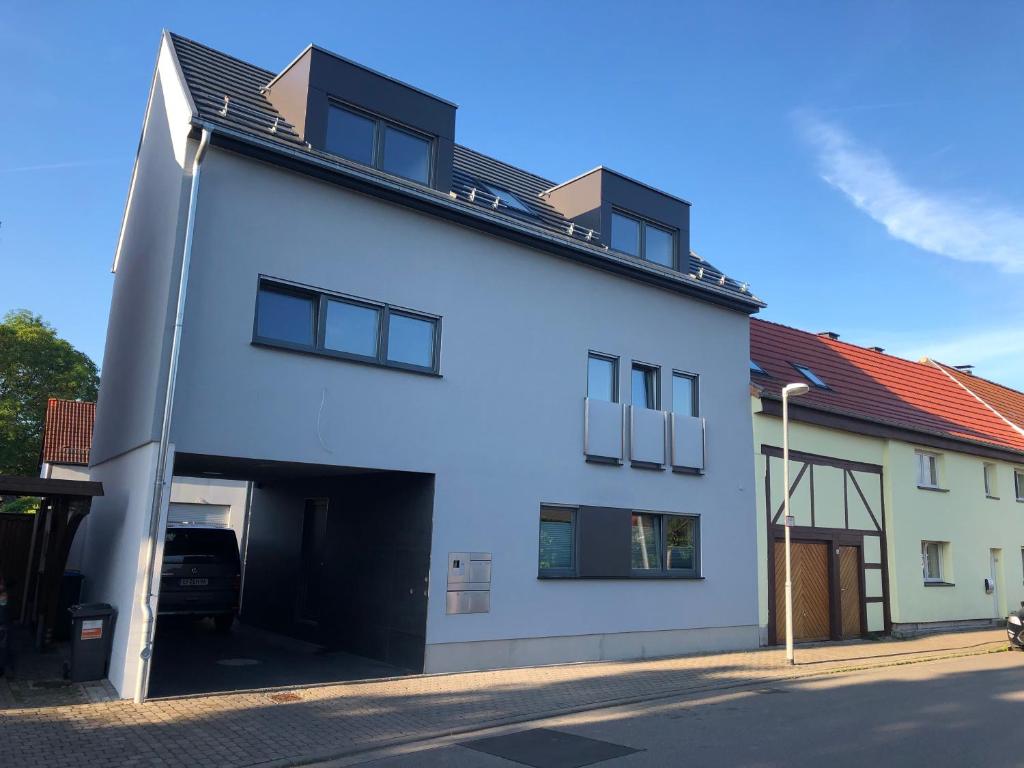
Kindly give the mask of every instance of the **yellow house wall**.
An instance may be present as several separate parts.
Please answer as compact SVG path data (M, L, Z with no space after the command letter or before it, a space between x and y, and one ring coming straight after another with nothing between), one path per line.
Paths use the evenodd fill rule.
M1016 502L1013 478L1014 465L961 453L937 451L926 447L916 447L939 455L938 469L940 492L917 488L915 445L890 441L887 450L886 475L887 505L893 512L889 518L890 578L893 585L892 619L894 623L919 623L1004 617L1024 599L1024 503ZM943 579L956 586L924 586L921 562L921 541L948 542L944 559ZM1000 548L996 595L986 594L983 580L990 576L990 552ZM986 498L982 468L986 460L996 465L996 498Z
M874 510L879 508L879 494L884 496L888 553L891 620L894 624L944 622L1004 617L1024 600L1024 503L1015 500L1013 468L1024 471L1024 462L1016 465L963 453L937 450L898 441L873 438L792 421L790 425L790 446L792 450L883 466L883 484L880 492L876 476L858 474L858 481ZM760 399L752 397L757 503L756 517L760 624L765 638L768 618L767 540L764 481L766 458L761 452L762 444L782 447L781 419L760 414ZM943 577L955 586L925 586L921 557L921 541L947 541ZM945 493L917 488L915 449L939 454L939 484ZM790 501L797 525L809 525L809 488L802 486ZM989 577L991 549L1001 549L997 574L998 586L995 596L985 593L984 578ZM987 461L997 465L996 499L985 497L982 465ZM781 503L782 461L773 459L771 484L776 506ZM865 596L881 595L881 572L866 572ZM868 629L875 632L882 624L882 604L868 604ZM865 562L878 561L877 538L864 537ZM834 478L815 468L816 498L825 497L822 491ZM835 511L816 506L816 524L826 527ZM871 527L856 519L858 511L851 505L851 527ZM790 482L794 480L803 462L790 462Z

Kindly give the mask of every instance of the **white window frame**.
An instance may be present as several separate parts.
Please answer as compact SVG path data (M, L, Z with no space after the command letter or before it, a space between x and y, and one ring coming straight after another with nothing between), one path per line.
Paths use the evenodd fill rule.
M936 489L940 487L939 479L939 454L923 451L915 451L916 471L917 486L921 488L929 488ZM929 468L929 472L930 478L925 478L925 467Z
M946 555L945 548L947 543L938 541L926 540L921 542L921 561L923 581L926 583L944 583L945 579L945 573L944 560ZM935 545L937 549L937 577L928 577L928 546Z
M985 494L987 498L998 498L997 492L998 476L997 464L990 462L983 462L983 479Z

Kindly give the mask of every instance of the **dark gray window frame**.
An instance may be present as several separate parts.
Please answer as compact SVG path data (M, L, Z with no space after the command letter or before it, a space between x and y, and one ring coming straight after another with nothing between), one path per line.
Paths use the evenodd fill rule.
M692 384L692 416L696 417L700 416L700 375L679 369L672 369L672 377L673 385L672 389L673 399L671 411L677 412L674 394L674 381L676 377L686 378L691 380Z
M540 504L538 516L538 578L577 578L579 562L579 506L573 505L546 502ZM558 568L540 568L540 528L541 516L545 509L554 509L567 510L571 512L572 535L572 566L566 569Z
M701 536L700 515L671 513L637 509L632 509L630 514L639 514L652 516L658 518L659 557L661 561L661 567L657 569L632 569L630 578L639 579L702 579ZM669 569L667 563L667 536L668 528L667 521L673 517L694 520L694 569ZM632 537L632 525L629 533Z
M616 403L620 403L620 388L619 384L620 370L620 357L615 355L604 353L594 350L589 350L587 355L586 386L585 390L588 398L590 397L589 384L589 364L591 359L599 359L611 362L613 367L612 398L611 402Z
M440 363L442 324L441 316L360 297L308 286L260 274L257 281L253 325L252 345L267 347L305 353L340 360L440 377ZM259 335L258 330L260 291L265 288L269 290L312 299L315 303L316 311L315 336L313 345L297 344ZM325 348L325 340L327 304L331 300L379 310L377 355L373 357ZM433 324L432 366L428 367L388 360L387 355L389 321L392 313L427 321Z
M701 515L628 508L606 509L629 517L629 524L619 530L626 537L622 544L628 557L632 545L632 534L631 517L634 513L651 515L659 518L659 555L662 561L660 569L645 570L629 569L618 575L580 575L580 564L586 553L581 551L581 530L580 515L585 506L557 503L542 502L539 506L538 517L538 580L587 580L610 581L633 580L680 580L703 581L702 562ZM539 528L540 515L544 508L569 509L573 511L573 567L569 569L540 569L539 564L540 533ZM672 518L685 518L694 521L694 569L667 569L667 520Z
M384 173L427 186L432 186L435 182L437 143L437 137L348 103L333 97L328 96L328 110L335 108L342 109L364 118L374 121L374 139L372 153L372 162L370 166ZM392 128L427 141L429 146L428 155L428 177L425 182L394 174L383 168L384 145L384 130L385 126ZM335 155L351 162L358 163L358 161L346 158L342 155Z
M612 207L611 216L618 215L636 221L639 225L639 253L635 256L641 259L660 266L667 266L654 261L650 261L646 255L646 233L647 227L652 227L670 235L672 239L672 265L665 267L680 271L679 236L678 228L669 226L618 207ZM615 252L633 256L627 252L615 250ZM614 219L609 219L611 227L614 227ZM609 233L607 242L611 244L611 233Z
M632 407L633 403L633 394L632 390L633 382L632 375L634 370L638 368L651 370L654 374L655 400L654 407L650 410L662 410L663 395L662 390L661 377L662 369L659 365L637 360L632 360L630 370L630 397L629 402Z

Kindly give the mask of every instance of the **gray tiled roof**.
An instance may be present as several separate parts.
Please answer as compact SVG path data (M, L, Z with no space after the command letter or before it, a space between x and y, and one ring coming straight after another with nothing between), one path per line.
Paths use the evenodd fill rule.
M255 66L173 33L168 34L197 115L202 122L250 135L285 149L306 153L339 166L354 166L344 159L313 149L301 139L295 127L283 119L264 93L264 87L278 74ZM574 226L547 203L542 194L557 183L455 144L451 198L472 207L486 209L494 214L566 239L607 254L609 250L599 242L600 234ZM763 307L762 302L751 294L745 284L728 277L691 251L687 277L705 291ZM524 214L509 207L481 186L481 182L506 190L533 209L535 215ZM358 165L361 170L422 191L423 187ZM642 262L646 269L666 270L660 266ZM614 254L619 260L634 261L633 256Z

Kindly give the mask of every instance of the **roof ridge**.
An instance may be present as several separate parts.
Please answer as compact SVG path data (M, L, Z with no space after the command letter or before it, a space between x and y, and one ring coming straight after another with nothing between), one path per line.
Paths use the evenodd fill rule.
M833 339L816 332L809 331L759 317L751 316L751 321L775 326L796 332L807 336L819 338L824 342L831 344L842 345L860 350L867 353L895 360L915 366L923 365L922 361L909 359L887 352L878 350L841 339Z
M1023 428L1005 415L1000 410L981 395L973 390L952 373L955 368L951 369L941 363L930 359L926 359L928 363L937 368L954 383L974 398L985 407L1014 430L1024 436L1024 428ZM987 383L995 385L994 381Z
M1021 391L1007 385L976 374L972 372L968 373L959 369L955 366L952 366L930 358L927 358L928 361L945 369L956 372L961 374L978 380L1020 396L1024 397L1024 391Z

